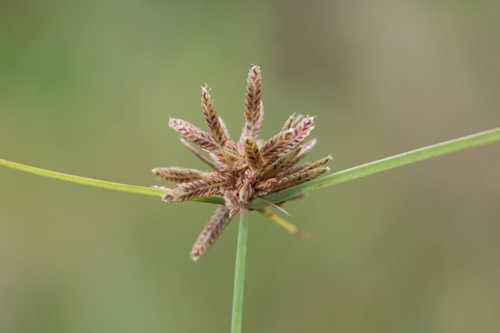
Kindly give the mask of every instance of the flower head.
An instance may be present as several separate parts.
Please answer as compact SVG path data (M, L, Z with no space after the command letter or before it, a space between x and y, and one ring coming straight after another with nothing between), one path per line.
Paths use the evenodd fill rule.
M152 169L153 173L167 182L174 183L176 187L158 186L165 192L161 200L168 202L180 202L200 197L218 196L224 199L225 204L219 206L193 245L191 256L195 261L208 250L231 220L236 215L252 200L308 181L318 177L329 171L325 165L333 158L329 156L317 161L296 166L316 143L316 139L305 141L313 129L314 117L292 114L286 121L280 131L268 140L259 139L264 113L262 98L262 77L260 67L253 65L248 72L246 98L244 108L245 123L239 141L232 140L222 119L217 115L210 92L206 86L202 86L201 103L203 115L208 127L208 132L204 131L184 120L171 118L168 125L182 136L181 141L192 153L208 165L213 171L202 171L194 169L175 167ZM208 157L198 150L195 146L208 153Z

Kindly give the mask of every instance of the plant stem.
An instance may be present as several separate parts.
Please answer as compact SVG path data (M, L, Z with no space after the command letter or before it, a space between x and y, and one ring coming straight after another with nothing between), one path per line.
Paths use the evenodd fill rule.
M302 194L308 194L321 188L336 185L394 168L435 157L466 149L484 145L500 141L500 127L486 131L428 146L389 157L340 171L318 179L274 193L264 196L263 199L275 203L289 200ZM34 167L6 160L0 158L0 165L12 168L42 176L85 185L120 191L159 197L163 194L163 190L147 187L117 183L72 175ZM193 201L221 204L225 202L220 198L212 197L208 198L197 198ZM262 200L255 200L249 203L248 208L258 209L268 205Z
M243 303L244 297L244 292L245 272L247 248L248 230L248 220L247 222L248 211L245 209L240 212L240 220L238 233L236 257L234 283L232 312L231 333L241 333L242 329Z

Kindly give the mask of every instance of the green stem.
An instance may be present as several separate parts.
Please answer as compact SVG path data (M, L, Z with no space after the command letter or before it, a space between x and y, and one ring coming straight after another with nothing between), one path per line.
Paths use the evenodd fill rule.
M493 143L500 141L500 128L495 128L490 130L462 137L399 154L337 172L324 177L265 196L263 199L275 203L285 201L301 195L310 193L324 187L336 185L394 168L435 157L466 149ZM18 163L0 159L0 165L47 177L75 183L114 190L153 196L162 196L163 190L147 187L117 183L67 174L34 167ZM212 197L208 198L198 198L194 201L221 204L225 203L221 198ZM256 209L265 207L266 203L262 200L253 200L247 208Z
M247 248L248 230L248 223L247 219L248 211L243 209L240 215L240 219L237 243L237 247L235 269L232 312L231 333L241 333L242 329L243 302L244 298L244 292L245 272Z

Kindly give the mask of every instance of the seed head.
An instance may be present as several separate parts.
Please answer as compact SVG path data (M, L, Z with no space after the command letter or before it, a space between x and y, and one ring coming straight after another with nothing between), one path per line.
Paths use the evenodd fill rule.
M258 138L262 124L264 113L262 98L262 76L260 67L255 65L250 68L247 79L247 86L243 113L245 124L238 142L232 141L226 126L215 110L214 102L208 87L202 85L201 100L202 112L208 128L206 132L183 120L171 118L168 125L182 136L181 141L188 150L214 170L209 172L178 167L156 168L151 171L166 182L174 183L176 187L156 186L164 191L162 200L168 202L179 202L201 197L215 196L223 198L225 203L218 207L193 246L190 257L196 261L209 249L231 220L236 215L252 200L314 179L329 171L325 165L333 158L329 155L317 161L300 166L296 166L312 148L316 143L315 139L304 142L314 128L314 117L291 114L279 132L268 140L262 140ZM208 157L199 151L195 146L208 153Z

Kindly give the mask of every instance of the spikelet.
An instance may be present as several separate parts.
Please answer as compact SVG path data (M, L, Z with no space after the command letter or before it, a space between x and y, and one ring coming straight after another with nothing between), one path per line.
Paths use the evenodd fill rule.
M296 164L304 158L309 150L316 144L316 139L313 139L303 144L299 145L290 151L286 154L282 155L279 159L275 160L272 164L267 163L264 170L263 175L265 177L272 177L285 170L289 170L292 166Z
M312 126L314 118L312 117L306 117L301 121L294 127L287 130L279 133L267 141L263 146L261 150L264 161L267 163L273 159L278 157L282 154L285 154L292 150L300 144L310 133L314 127Z
M257 138L259 136L263 122L264 116L264 107L262 99L260 102L259 113L254 125L253 130L253 138Z
M227 169L228 165L228 160L224 154L219 151L215 151L217 152L209 152L209 155L213 162L217 165L217 169L220 170Z
M313 139L301 145L299 148L298 154L291 160L288 166L292 166L296 164L303 159L310 150L316 145L317 141L316 139Z
M201 87L202 91L201 100L202 112L210 132L211 136L215 142L220 146L218 147L223 147L228 138L225 132L215 111L213 100L207 87L205 86Z
M207 175L208 173L194 169L183 168L177 167L171 167L167 168L156 168L151 171L157 176L166 181L176 183L181 183L190 182L201 179Z
M245 141L245 156L249 166L252 170L260 170L263 164L262 156L261 156L259 148L254 140L248 137Z
M292 162L300 152L300 148L296 148L286 154L281 155L279 158L272 160L268 160L268 162L264 164L263 170L260 175L259 179L264 179L272 177L277 174L283 170L288 169L288 167L294 164Z
M273 187L272 191L277 191L289 187L298 185L316 178L322 175L327 172L331 169L328 167L321 167L316 169L305 171L300 171L296 173L286 176L280 179L277 184Z
M190 141L196 144L202 148L209 151L213 151L217 149L217 146L213 138L207 133L201 130L195 126L185 121L180 119L170 118L169 122L169 126Z
M307 116L309 117L306 117L294 126L294 131L293 138L289 141L287 147L280 153L285 153L293 149L303 142L305 138L309 135L314 128L313 123L315 118Z
M327 156L316 161L309 163L304 166L302 170L305 171L312 170L321 167L325 166L327 163L333 160L333 156L331 155L327 155Z
M191 152L198 158L205 163L215 170L219 169L219 166L217 165L212 161L206 157L202 155L199 151L183 138L180 138L181 143Z
M313 117L308 117L303 120L295 127L279 133L265 143L261 149L264 162L264 167L266 168L278 158L293 151L294 149L298 147L310 133L314 127L312 125L313 121ZM287 166L294 164L290 163Z
M196 198L206 197L217 196L221 194L219 188L215 187L207 187L191 190L185 190L181 188L177 187L177 188L165 190L165 193L162 198L164 202L180 202L192 200Z
M300 122L304 119L304 115L300 114L296 116L295 116L291 124L291 128L293 128L297 127Z
M278 174L278 177L282 177L293 174L298 172L302 172L311 170L319 168L324 166L330 161L334 158L330 155L327 156L314 162L307 163L304 165L299 167L286 169Z
M197 180L192 182L179 184L178 187L179 188L186 192L192 192L220 186L230 181L227 176L219 173L210 173L210 175L200 180Z
M283 126L281 131L285 131L293 127L292 126L292 125L295 118L295 113L289 116L289 117L285 122Z
M198 237L193 246L190 254L192 259L196 261L210 248L219 236L230 221L229 214L229 210L224 205L220 205L216 210Z
M271 138L261 147L261 151L263 159L265 163L272 161L273 158L277 158L281 151L285 150L291 139L293 138L295 130L294 129L291 129L281 132L280 132Z
M255 138L254 133L255 135L254 129L261 115L260 108L261 104L262 84L262 80L261 71L259 66L253 65L250 69L248 74L247 83L247 87L245 109L244 113L245 119L245 126L243 129L242 134L240 138L240 142L243 142L247 137L251 137Z
M230 139L230 135L226 125L225 124L222 118L220 117L218 117L221 128L225 136L228 140Z
M205 188L198 190L184 193L178 196L177 199L178 202L185 201L189 201L198 198L217 196L220 196L221 194L220 190L217 188Z

